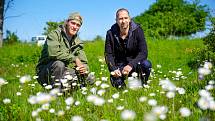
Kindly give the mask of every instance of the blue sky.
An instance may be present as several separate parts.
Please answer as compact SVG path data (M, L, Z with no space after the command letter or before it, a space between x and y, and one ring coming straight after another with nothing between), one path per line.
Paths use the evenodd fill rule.
M71 12L80 12L84 19L83 25L80 30L80 38L84 40L90 40L96 37L96 35L100 35L105 38L106 31L110 28L111 25L115 23L115 13L117 9L122 8L127 8L130 12L131 17L136 16L148 9L156 0L15 0L12 8L7 11L6 16L14 16L21 15L18 17L9 18L4 21L4 38L5 36L5 30L9 30L16 33L21 40L25 40L29 41L32 36L40 35L44 32L43 29L45 26L47 21L56 21L58 22L66 19ZM203 4L207 4L210 8L215 9L215 4L214 0L201 0Z

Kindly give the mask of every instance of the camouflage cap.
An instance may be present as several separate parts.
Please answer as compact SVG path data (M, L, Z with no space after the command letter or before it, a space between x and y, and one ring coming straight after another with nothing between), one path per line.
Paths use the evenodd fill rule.
M83 20L79 12L73 12L75 13L71 13L68 18L68 20L71 20L76 22L80 24L81 26L82 24L82 20Z

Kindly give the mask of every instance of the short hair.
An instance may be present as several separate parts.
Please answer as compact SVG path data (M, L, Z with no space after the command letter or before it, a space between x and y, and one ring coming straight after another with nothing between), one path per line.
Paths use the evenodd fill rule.
M129 12L126 8L121 8L117 10L116 14L116 18L118 18L118 16L119 12L124 11L126 11L130 17Z

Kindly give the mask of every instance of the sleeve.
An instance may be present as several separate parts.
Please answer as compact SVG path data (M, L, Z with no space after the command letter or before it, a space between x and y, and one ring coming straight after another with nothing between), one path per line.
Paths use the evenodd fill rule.
M84 64L88 71L89 69L87 57L84 51L84 44L77 36L77 39L75 39L75 45L73 46L76 46L73 51L74 56L80 59L80 61Z
M60 44L60 38L57 32L55 31L54 31L50 33L47 38L47 45L49 58L53 59L54 60L60 60L64 62L68 62L73 61L75 60L75 56L72 55L68 52L70 51L62 48L63 45Z
M146 41L144 36L144 32L143 32L142 28L138 28L137 31L137 35L138 49L138 56L137 54L136 58L132 59L129 63L130 66L135 67L137 66L137 63L143 60L146 60L148 55L148 53Z
M115 58L114 49L114 45L113 40L114 42L113 37L111 31L108 31L106 35L105 46L105 51L104 56L105 54L105 60L107 65L110 72L116 70L117 68L115 64Z

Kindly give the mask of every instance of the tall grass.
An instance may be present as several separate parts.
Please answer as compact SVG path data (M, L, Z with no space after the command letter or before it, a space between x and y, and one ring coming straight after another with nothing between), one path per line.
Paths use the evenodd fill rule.
M196 104L199 97L198 94L198 90L202 88L206 82L197 80L197 70L192 70L188 67L187 63L192 57L191 53L194 48L203 48L202 40L151 40L147 40L149 53L148 59L153 63L153 71L150 80L149 88L143 88L136 90L132 90L128 88L124 90L117 90L111 86L109 80L102 79L102 77L109 77L106 65L98 60L103 59L104 47L104 41L94 41L85 43L85 51L88 58L90 70L95 73L97 82L99 81L110 85L110 87L103 90L107 91L101 96L106 102L101 106L97 106L87 101L87 97L92 94L92 88L97 90L96 93L103 88L99 86L93 85L87 87L87 91L77 90L64 96L60 96L54 101L50 103L49 109L39 112L39 115L35 117L32 116L32 112L41 109L41 105L37 104L33 105L28 102L28 100L31 95L35 95L39 92L50 92L42 88L35 79L25 84L20 84L19 81L20 77L27 75L35 76L35 67L42 48L31 44L18 44L5 46L0 49L0 77L8 81L8 84L2 86L0 94L0 120L22 120L26 121L39 119L43 119L49 121L57 120L62 121L70 120L72 116L78 115L87 121L100 121L103 119L110 121L117 121L122 120L121 115L122 111L126 109L134 111L136 114L134 121L140 121L144 120L145 115L150 112L153 107L149 105L147 101L151 99L155 99L157 101L157 105L168 107L168 111L166 114L166 120L171 121L179 121L183 120L190 121L195 121L203 118L207 118L212 120L215 115L214 111L205 110L201 110ZM186 90L185 94L181 95L177 93L174 98L167 98L165 90L164 92L159 85L159 81L164 78L168 78L178 87L182 87ZM179 112L180 107L186 107L190 109L192 113L189 117L182 117ZM80 101L80 105L73 104L70 108L66 106L65 99L71 96L76 101ZM5 105L2 101L6 98L11 99L11 103ZM182 75L177 79L174 72L182 71ZM58 110L63 110L65 113L62 117L57 114ZM139 99L144 96L148 100L144 102L140 102ZM112 98L113 94L119 94L119 98ZM51 113L48 111L52 108L55 109L55 113ZM118 105L124 108L121 110L117 109ZM20 97L15 93L21 92ZM105 65L104 70L101 65ZM161 64L161 67L157 66ZM186 78L181 78L183 76Z

